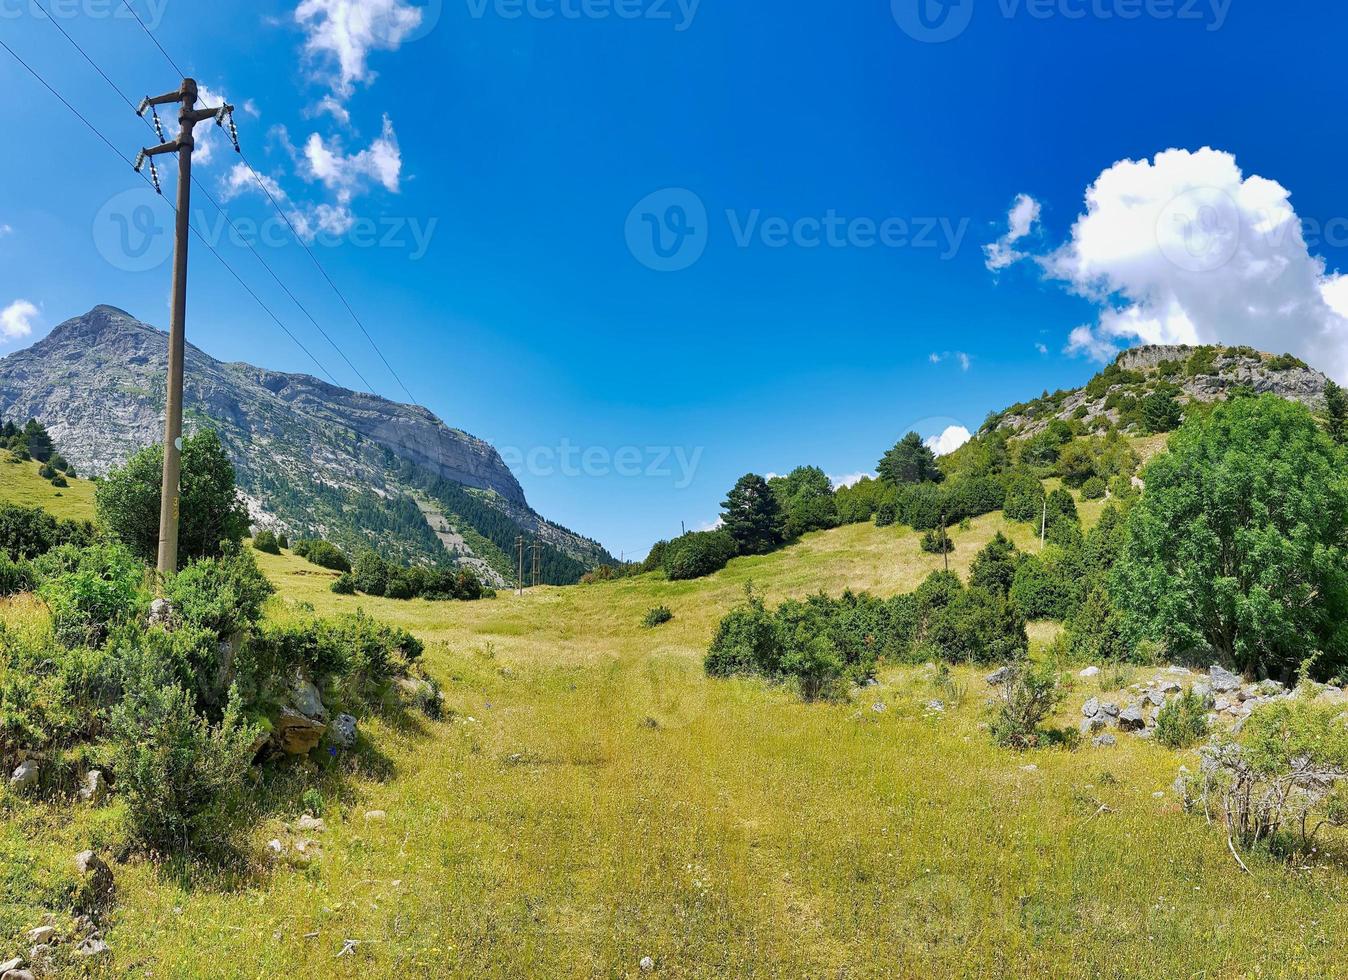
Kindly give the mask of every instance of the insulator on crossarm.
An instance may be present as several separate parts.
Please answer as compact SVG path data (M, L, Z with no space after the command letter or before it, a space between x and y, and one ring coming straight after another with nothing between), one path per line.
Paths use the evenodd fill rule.
M138 173L141 171L147 158L147 152L143 148L138 153L132 168Z
M152 157L149 162L151 178L152 183L156 193L162 195L162 191L156 167Z
M164 132L160 118L157 113L157 110L152 110L153 118L153 125L157 135L161 143L165 142Z

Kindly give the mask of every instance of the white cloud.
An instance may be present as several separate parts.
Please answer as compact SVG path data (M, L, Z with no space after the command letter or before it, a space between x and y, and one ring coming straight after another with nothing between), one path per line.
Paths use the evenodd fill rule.
M33 331L34 321L39 314L38 308L28 300L18 299L0 311L0 336L8 340L13 340L28 337Z
M699 532L706 532L718 530L724 526L724 518L718 517L713 521L704 523L695 529Z
M311 134L304 147L303 160L306 175L321 182L335 194L340 205L346 206L355 194L372 182L396 194L399 190L402 161L398 141L390 118L385 114L380 135L367 148L347 156L336 139L327 142L319 133Z
M1035 345L1035 349L1042 355L1047 355L1049 351L1047 345L1041 342L1037 342Z
M329 113L340 125L349 126L351 122L350 114L346 107L336 98L330 94L322 98L314 108L313 112L318 114Z
M960 365L962 371L970 371L972 359L970 355L964 352L958 351L951 352L947 351L938 353L934 352L929 355L929 362L935 365L939 364L946 360L953 359Z
M223 201L228 202L246 193L252 192L264 197L263 186L278 203L286 199L287 195L276 179L264 173L258 172L254 178L254 172L240 162L233 166L228 173L220 179L220 195Z
M0 237L4 237L13 233L13 229L11 225L3 223L0 223Z
M242 106L242 110L254 118L260 118L261 112L253 99L247 99Z
M356 83L368 83L376 76L367 64L370 51L380 50L395 51L422 24L423 10L400 0L303 0L295 10L294 19L306 35L304 48L307 55L333 63L325 79L337 97L344 99L350 96Z
M222 128L216 125L214 120L208 120L197 124L194 130L195 147L193 153L193 164L205 166L211 164L215 159L217 151L233 154L233 148ZM216 109L230 101L223 92L204 85L198 85L198 109ZM162 117L166 136L170 139L176 138L177 132L176 110L173 120Z
M1121 343L1239 343L1277 352L1290 351L1341 380L1348 379L1348 283L1310 251L1287 189L1259 175L1244 175L1232 154L1208 148L1196 151L1169 149L1149 161L1122 160L1104 171L1086 192L1086 210L1077 220L1068 241L1050 254L1033 257L1049 278L1059 280L1070 291L1099 303L1099 322L1073 330L1066 350L1106 360Z
M862 480L867 478L876 479L876 474L869 472L858 472L850 474L829 477L832 485L835 490L845 487L850 487L854 486Z
M961 425L951 425L938 435L932 435L924 440L924 444L938 456L944 456L954 452L970 440L973 436L968 429Z
M1026 256L1014 248L1015 244L1031 234L1039 223L1041 212L1041 204L1027 194L1018 194L1008 214L1008 231L996 241L984 247L986 267L992 271L1001 271Z

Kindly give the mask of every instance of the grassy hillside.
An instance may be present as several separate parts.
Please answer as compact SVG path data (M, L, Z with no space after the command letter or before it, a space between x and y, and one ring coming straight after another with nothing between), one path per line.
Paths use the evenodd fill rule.
M30 507L40 507L59 518L90 520L94 518L94 484L82 477L69 480L69 487L59 489L38 475L39 463L32 461L21 461L7 451L0 451L0 501Z
M803 704L784 690L751 681L708 681L700 663L716 622L750 583L772 600L850 587L888 594L912 588L942 560L920 551L913 531L858 525L816 534L772 556L738 560L710 579L679 584L643 578L458 604L335 597L329 573L289 556L258 558L281 592L273 615L307 602L322 612L359 608L417 631L455 714L444 721L373 721L361 753L319 765L328 825L306 857L275 863L264 846L301 813L300 780L279 780L259 802L248 854L226 869L133 861L117 867L120 900L107 936L119 970L154 976L637 976L644 955L664 977L1113 976L1337 975L1348 914L1348 878L1340 869L1247 858L1253 878L1240 872L1218 831L1180 813L1169 787L1184 756L1132 738L1113 749L1014 753L995 748L980 727L987 687L977 672L956 671L954 686L923 668L889 668L851 704ZM79 849L109 838L116 812L6 801L0 852L14 873L0 899L0 938L37 925L39 890L19 884L53 874ZM990 515L957 534L952 568L961 571L998 528L1033 548L1033 531ZM644 612L664 602L676 618L654 631L639 627ZM20 623L44 615L29 599L9 604L5 619ZM1062 714L1068 724L1096 683L1083 681ZM951 706L943 716L926 709L934 697Z

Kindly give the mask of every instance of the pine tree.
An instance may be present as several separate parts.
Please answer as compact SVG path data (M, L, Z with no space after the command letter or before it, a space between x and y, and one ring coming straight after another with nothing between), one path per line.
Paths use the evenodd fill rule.
M877 468L881 478L892 484L911 484L925 482L940 482L944 477L937 465L935 455L916 432L909 432L879 460Z
M23 434L26 444L27 451L32 458L41 462L47 462L55 452L53 441L43 426L33 418L26 424Z
M784 539L784 521L778 501L765 480L756 474L747 474L739 479L722 505L724 528L735 541L741 554L763 554L780 545Z

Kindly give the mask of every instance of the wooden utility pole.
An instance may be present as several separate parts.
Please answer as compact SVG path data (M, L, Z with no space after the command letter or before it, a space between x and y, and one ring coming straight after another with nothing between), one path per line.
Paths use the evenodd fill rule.
M944 572L949 573L949 544L947 532L947 523L946 516L943 512L941 519L941 543L944 562Z
M1046 542L1046 523L1047 509L1046 496L1045 498L1041 522L1041 551L1042 551Z
M540 583L541 561L541 543L536 538L532 544L532 586L537 587Z
M198 86L194 79L184 78L178 91L143 100L137 112L142 116L148 107L180 103L178 139L150 148L142 148L134 167L138 173L148 159L155 188L159 192L158 175L153 163L154 156L177 152L179 164L167 384L164 450L157 566L160 574L167 576L177 571L180 504L184 359L190 207L191 168L195 124L214 118L220 125L228 115L236 150L238 146L232 118L233 107L227 104L213 109L196 109ZM155 113L155 128L162 140L162 131Z

